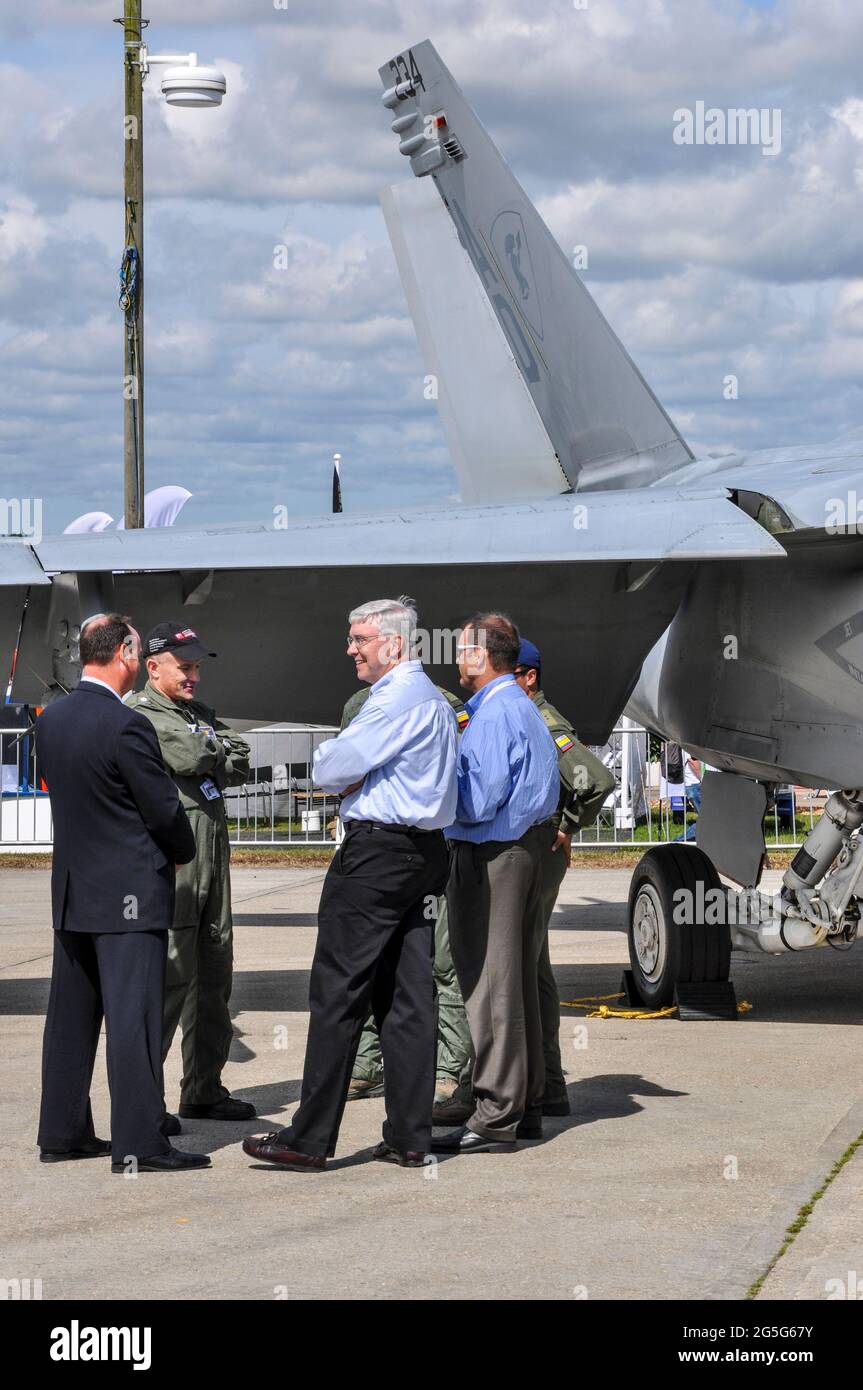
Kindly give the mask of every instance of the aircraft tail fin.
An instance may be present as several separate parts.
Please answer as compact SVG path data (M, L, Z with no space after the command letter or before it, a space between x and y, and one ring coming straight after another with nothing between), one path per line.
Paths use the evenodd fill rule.
M644 486L693 460L691 451L601 313L577 273L509 169L431 43L425 40L380 68L384 104L392 113L392 128L415 176L433 179L508 344L568 483L575 490Z

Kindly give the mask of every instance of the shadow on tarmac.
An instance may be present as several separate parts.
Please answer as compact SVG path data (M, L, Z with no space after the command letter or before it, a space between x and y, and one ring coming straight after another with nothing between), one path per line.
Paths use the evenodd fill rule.
M826 948L772 958L733 953L731 975L738 998L753 1005L752 1011L739 1017L741 1023L807 1023L823 1025L863 1025L863 948L859 945L848 954ZM233 1015L245 1012L304 1013L308 1010L309 970L236 971L230 1009ZM619 993L624 966L620 964L560 964L553 969L562 1001ZM0 979L0 1016L45 1014L50 981L48 976L19 979ZM239 1032L233 1042L232 1061L249 1060L250 1051ZM585 1010L561 1008L561 1019L584 1020ZM618 1023L623 1026L678 1026L673 1018L653 1025ZM613 1006L624 1001L609 1001Z

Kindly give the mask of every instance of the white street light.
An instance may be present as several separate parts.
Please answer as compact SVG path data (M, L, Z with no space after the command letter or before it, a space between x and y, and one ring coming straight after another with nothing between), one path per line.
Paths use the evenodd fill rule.
M168 65L160 87L168 104L185 107L207 107L220 105L226 91L226 79L223 72L211 65L198 65L197 53L151 55L142 44L140 63L142 74L145 78L152 64Z

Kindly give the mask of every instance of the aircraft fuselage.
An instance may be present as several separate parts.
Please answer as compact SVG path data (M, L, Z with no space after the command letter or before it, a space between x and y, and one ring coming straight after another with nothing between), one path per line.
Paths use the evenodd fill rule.
M626 711L654 731L681 744L716 768L767 781L833 788L863 787L863 536L809 531L781 537L788 554L787 561L749 560L698 565L672 623L647 658Z

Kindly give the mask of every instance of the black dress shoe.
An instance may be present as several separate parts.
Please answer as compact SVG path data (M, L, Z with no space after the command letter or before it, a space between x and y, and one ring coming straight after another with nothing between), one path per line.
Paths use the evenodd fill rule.
M372 1156L374 1160L392 1163L408 1167L421 1167L425 1165L427 1154L422 1151L405 1151L389 1145L386 1141L382 1141L373 1149Z
M111 1154L111 1142L95 1138L74 1149L64 1150L40 1149L40 1161L46 1163L54 1163L96 1157L104 1157Z
M171 1113L167 1112L160 1126L161 1133L166 1137L172 1137L182 1133L182 1128L179 1118Z
M510 1152L516 1149L515 1139L509 1140L489 1139L465 1127L462 1129L441 1137L432 1136L432 1150L436 1152L446 1152L462 1154L481 1152Z
M183 1171L211 1167L211 1158L205 1154L184 1152L170 1146L166 1152L134 1160L138 1171ZM126 1162L112 1162L111 1172L124 1173L129 1170Z
M571 1114L571 1108L569 1100L565 1097L558 1100L543 1100L541 1109L544 1116L555 1117L567 1116Z
M295 1171L322 1171L326 1165L326 1157L312 1156L300 1153L291 1149L279 1139L282 1131L263 1135L247 1137L242 1144L243 1151L251 1157Z
M228 1096L209 1105L189 1104L181 1104L179 1108L179 1117L189 1119L193 1118L226 1121L244 1121L257 1117L254 1105Z
M518 1126L516 1130L516 1138L522 1140L540 1140L543 1136L543 1130L541 1120L532 1120L523 1120Z

